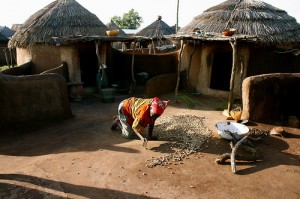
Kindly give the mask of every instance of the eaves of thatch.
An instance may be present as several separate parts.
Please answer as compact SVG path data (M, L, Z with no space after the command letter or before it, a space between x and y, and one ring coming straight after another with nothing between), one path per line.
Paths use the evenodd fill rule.
M282 10L264 2L259 0L228 0L220 4L206 10L201 14L197 16L187 25L179 30L176 35L193 35L195 29L197 29L212 34L219 34L225 30L225 29L232 28L236 29L236 35L247 35L251 37L254 36L258 38L258 43L262 45L275 46L281 47L288 46L299 47L300 43L300 25L294 17L288 15L286 11Z
M125 36L127 37L117 36L103 36L91 35L87 36L81 35L72 35L74 36L58 37L54 37L53 39L56 46L63 45L65 45L73 43L79 43L92 41L109 42L135 42L152 41L152 39L151 38L138 36L131 37Z
M124 37L128 37L128 35L117 25L113 22L113 20L110 21L110 22L106 24L107 28L110 30L119 30L118 36Z
M158 19L151 24L146 27L138 32L137 34L136 32L136 36L142 36L157 39L164 38L165 35L170 35L175 33L174 29L172 28L168 25L162 20L161 16L158 16Z
M106 36L107 27L98 18L98 17L90 12L74 0L56 0L34 14L24 22L20 28L9 42L9 47L27 47L36 44L55 44L55 40L52 38L73 36L80 35L89 35Z

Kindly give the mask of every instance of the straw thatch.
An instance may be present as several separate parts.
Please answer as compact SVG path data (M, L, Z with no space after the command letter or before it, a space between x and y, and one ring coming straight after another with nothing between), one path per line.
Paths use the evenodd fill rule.
M0 31L0 42L8 42L10 40L2 34L1 33Z
M97 16L93 14L83 7L77 2L74 0L56 0L34 14L28 19L25 22L15 34L13 38L10 40L9 45L11 47L24 47L35 44L40 43L55 44L53 37L66 37L74 35L99 35L106 36L107 27L99 20Z
M11 30L13 30L15 32L19 30L19 28L23 25L21 24L13 24L11 28Z
M13 36L15 32L9 28L5 26L0 26L0 34L7 38L8 41L12 36Z
M162 20L161 16L158 16L158 19L148 26L141 30L135 35L138 36L142 36L151 38L155 38L159 39L164 37L164 35L170 35L175 33L174 29L172 28L163 21Z
M228 0L220 4L206 10L201 14L197 16L187 25L178 31L177 35L185 35L192 34L195 29L199 29L206 32L216 33L220 33L226 29L231 28L236 28L236 34L250 35L259 37L260 43L276 45L300 45L300 25L294 17L288 15L286 11L282 10L264 2L259 0Z
M110 21L110 22L105 25L107 26L109 30L119 30L118 36L127 37L129 36L117 25L113 22L113 20Z

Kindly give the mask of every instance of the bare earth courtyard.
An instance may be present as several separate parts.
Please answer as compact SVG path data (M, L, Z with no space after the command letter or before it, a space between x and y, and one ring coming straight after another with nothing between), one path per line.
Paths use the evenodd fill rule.
M199 104L195 107L190 109L183 104L177 103L173 100L174 94L162 95L162 98L171 100L162 118L173 115L193 115L205 118L204 123L213 132L209 142L205 143L201 152L195 153L176 163L166 166L157 165L153 168L145 167L152 158L163 156L175 152L168 141L149 141L147 150L142 147L140 140L128 140L123 138L119 131L111 131L110 126L122 96L117 96L114 103L102 103L97 97L87 96L79 103L71 103L74 117L65 121L33 129L24 129L12 132L1 132L0 137L0 198L121 198L185 198L189 199L204 198L279 198L296 199L300 198L300 129L284 127L287 133L287 137L268 136L260 142L256 143L263 153L262 161L253 162L237 161L237 174L231 173L230 160L222 165L215 163L215 160L220 154L231 151L228 141L220 139L214 126L216 122L226 120L216 109L227 99L209 97L202 95L195 97ZM256 124L255 128L269 130L274 126L263 124Z

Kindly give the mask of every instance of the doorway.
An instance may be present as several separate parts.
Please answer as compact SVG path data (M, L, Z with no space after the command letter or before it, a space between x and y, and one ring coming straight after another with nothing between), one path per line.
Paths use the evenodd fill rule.
M214 52L213 59L211 74L210 87L211 89L215 89L219 90L228 91L230 90L230 82L232 66L232 52L230 51L220 52L222 51L216 51L218 52Z
M84 84L85 87L95 87L96 85L96 77L98 70L98 62L97 57L95 52L95 48L83 48L85 49L80 49L79 53L80 61L81 79Z

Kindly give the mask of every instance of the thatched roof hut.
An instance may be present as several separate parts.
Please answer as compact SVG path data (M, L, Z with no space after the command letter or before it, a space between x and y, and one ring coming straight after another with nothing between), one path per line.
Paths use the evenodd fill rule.
M14 31L9 28L5 26L0 26L0 66L3 65L11 65L15 64L14 60L13 59L15 52L16 51L10 51L7 46L9 41L14 34Z
M8 42L6 41L10 40L1 33L0 34L0 42Z
M159 39L164 37L164 35L168 35L176 33L175 32L173 28L172 28L163 21L161 16L158 16L157 20L156 20L152 23L138 32L137 31L136 36L142 36L152 38L157 38Z
M300 72L300 33L300 26L294 17L288 15L286 11L278 8L259 0L227 0L220 4L212 7L206 10L201 14L197 16L187 25L179 30L176 34L169 37L170 38L182 41L182 56L181 60L180 71L186 71L187 82L190 89L205 94L217 96L228 97L231 105L234 99L241 98L241 87L243 80L247 77L255 75L271 73L293 73ZM223 34L223 31L230 28L235 29L233 35L227 36Z
M152 48L154 50L155 48L170 44L172 44L169 39L168 41L165 36L175 34L176 31L171 27L168 25L163 21L161 16L158 16L157 20L152 23L146 27L139 31L134 35L137 37L146 37L151 39L153 41L141 43L141 46L149 48L150 49L149 53L150 52Z
M69 79L73 82L80 82L85 81L84 83L88 85L89 75L95 76L98 70L99 64L106 62L106 50L108 46L108 42L103 42L95 45L95 41L107 36L106 32L108 29L105 24L100 21L97 16L86 9L74 0L56 0L46 6L32 15L22 24L8 44L12 48L16 47L17 53L17 64L21 65L26 63L31 60L33 64L32 73L37 74L60 66L63 62L67 63L69 72ZM96 55L96 48L99 48L98 52L101 52L98 59ZM86 76L81 76L83 72ZM94 84L94 79L91 84Z
M34 14L28 18L16 33L9 43L9 47L24 47L36 44L55 44L54 37L64 37L78 35L99 35L106 36L107 27L99 20L97 16L90 12L74 0L56 0Z
M110 30L117 30L119 31L118 36L127 37L129 36L116 24L115 23L112 19L110 22L106 24L107 28Z
M7 41L13 36L15 32L9 28L5 26L0 26L0 34L5 37Z
M206 10L201 14L197 16L187 25L179 30L177 34L181 35L192 34L196 28L197 29L207 32L214 33L221 33L226 29L232 28L236 29L235 33L238 34L256 36L261 44L285 46L292 44L293 46L300 45L300 24L298 24L295 18L287 14L287 12L262 1L258 0L228 0L220 4L212 7Z

